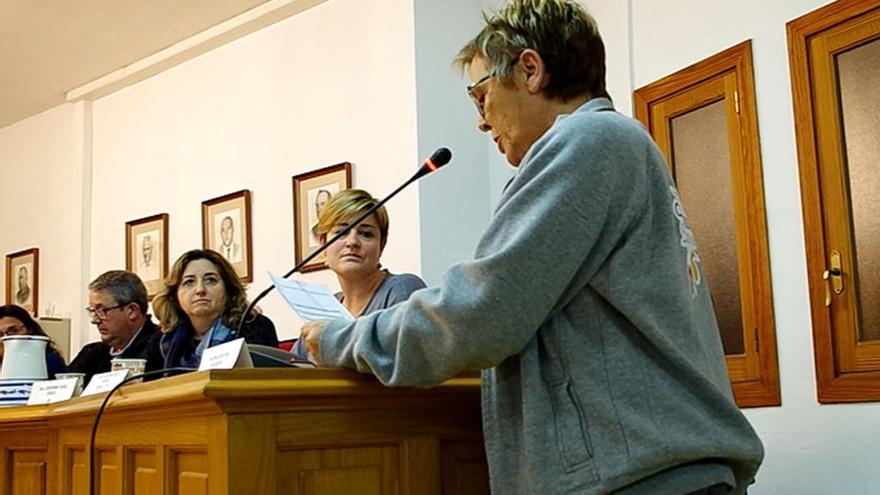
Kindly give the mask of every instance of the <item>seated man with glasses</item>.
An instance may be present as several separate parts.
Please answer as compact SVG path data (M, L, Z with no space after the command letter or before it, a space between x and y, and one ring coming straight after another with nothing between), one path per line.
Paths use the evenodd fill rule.
M149 340L159 331L147 312L147 291L141 279L133 273L116 269L102 274L89 284L89 305L86 309L91 321L96 327L100 335L101 341L85 345L69 366L71 371L86 374L85 381L88 382L94 374L111 371L111 358L146 359ZM147 369L152 368L151 363L147 363Z

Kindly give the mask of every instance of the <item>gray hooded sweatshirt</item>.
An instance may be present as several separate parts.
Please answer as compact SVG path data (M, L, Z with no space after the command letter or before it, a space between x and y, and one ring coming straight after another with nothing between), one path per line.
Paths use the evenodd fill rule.
M502 196L472 260L451 266L441 285L415 292L407 302L350 322L332 321L321 336L321 362L373 374L387 386L432 386L466 369L482 368L483 427L492 491L498 494L681 494L720 482L732 486L732 493L744 493L764 456L761 442L733 400L710 294L690 228L661 153L639 122L616 113L608 99L596 98L558 120L525 154L517 175Z

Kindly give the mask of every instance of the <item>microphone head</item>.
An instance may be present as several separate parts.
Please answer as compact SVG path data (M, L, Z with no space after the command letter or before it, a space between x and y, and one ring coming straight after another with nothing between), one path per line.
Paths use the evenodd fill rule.
M427 160L432 163L437 169L445 165L450 161L451 161L452 155L451 151L445 147L439 147Z
M422 165L411 180L415 180L435 171L446 164L451 160L452 154L450 150L444 146L436 150L430 157L426 159Z

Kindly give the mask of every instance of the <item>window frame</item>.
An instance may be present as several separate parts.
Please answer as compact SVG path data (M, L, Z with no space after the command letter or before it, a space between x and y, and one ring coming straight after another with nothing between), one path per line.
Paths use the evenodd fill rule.
M781 404L774 316L764 201L764 193L750 39L706 59L639 89L634 92L634 107L636 118L644 124L667 158L671 173L675 175L671 152L670 120L674 117L722 99L726 100L733 197L743 331L744 354L725 356L736 403L741 407L777 406ZM689 94L693 95L693 105L674 103L676 99L684 101Z
M839 295L830 290L824 277L833 251L843 254L842 272L844 277L850 273L849 284L853 284L854 267L850 205L839 102L839 90L832 58L835 54L880 38L880 33L865 38L858 31L870 23L880 22L880 5L874 0L837 1L791 21L786 24L804 228L818 401L822 403L880 401L880 341L858 342L857 303L854 290L845 291ZM830 186L830 180L836 181L838 186ZM830 295L830 306L825 302Z

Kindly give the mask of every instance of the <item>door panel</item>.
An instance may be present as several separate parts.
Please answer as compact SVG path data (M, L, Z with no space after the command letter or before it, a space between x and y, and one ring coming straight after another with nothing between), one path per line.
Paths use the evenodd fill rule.
M845 164L850 192L852 219L852 236L854 242L852 288L855 293L859 343L880 340L880 210L877 206L877 193L880 189L880 98L876 95L880 84L880 39L837 54L836 61L845 148Z
M787 25L799 162L818 395L821 403L873 401L880 400L880 236L880 210L873 199L880 183L880 93L880 5L874 0L853 0L832 3L792 21Z
M729 355L745 355L737 253L735 216L732 207L733 199L725 99L721 99L670 119L673 164L676 184L699 248L701 262L709 282L725 353Z

